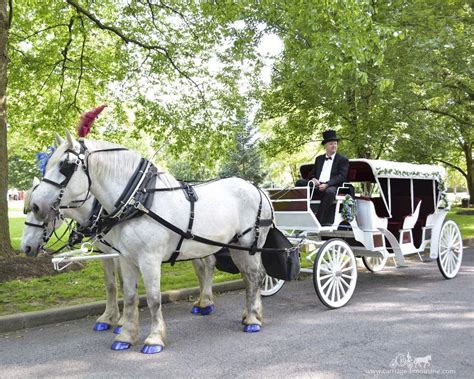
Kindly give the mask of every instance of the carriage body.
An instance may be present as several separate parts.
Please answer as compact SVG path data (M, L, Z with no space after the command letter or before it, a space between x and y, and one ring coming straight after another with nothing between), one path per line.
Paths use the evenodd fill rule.
M267 190L275 211L275 222L278 228L285 231L290 239L305 238L310 247L307 259L313 263L313 269L301 269L313 273L316 288L324 285L331 270L341 283L341 294L344 290L353 291L357 274L347 268L355 265L355 257L360 257L369 271L380 271L389 257L393 258L398 268L406 265L405 256L416 254L422 259L421 253L429 248L430 259L436 259L443 275L447 278L452 278L457 274L462 256L462 241L458 226L452 221L444 222L449 208L443 190L445 170L439 166L404 163L379 160L355 159L349 161L348 182L339 187L333 206L334 219L331 225L323 227L315 215L320 202L314 195L312 186L281 189L273 188ZM330 243L339 262L340 270L328 263L327 253L320 251ZM331 297L338 298L337 293L329 295L329 300L319 293L319 297L327 306L335 308L344 305L347 301L331 301ZM300 171L304 179L311 170L312 164L302 165ZM355 205L353 217L347 217L348 213L343 210L349 203ZM318 274L323 280L318 279L316 271L322 267L323 272ZM352 265L346 262L347 258L354 261ZM340 251L344 251L342 259Z

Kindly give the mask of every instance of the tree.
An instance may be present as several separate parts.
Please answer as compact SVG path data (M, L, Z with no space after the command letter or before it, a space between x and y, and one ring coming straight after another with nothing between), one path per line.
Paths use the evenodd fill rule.
M78 114L101 103L108 103L110 112L104 113L90 136L121 142L131 138L151 136L155 148L167 142L164 152L178 156L184 150L192 153L197 159L212 166L221 149L232 142L234 130L232 126L242 103L239 99L238 82L242 71L231 60L215 70L208 62L245 37L245 33L231 24L219 26L201 4L152 2L144 0L117 3L111 0L91 2L69 0L65 1L33 1L15 3L14 21L11 26L10 41L9 92L10 98L8 138L10 154L28 160L33 164L35 152L45 149L52 141L53 132L61 132L77 124ZM7 168L7 129L6 122L1 134L0 193L4 194L0 210L6 214ZM0 220L1 242L9 246L7 221L5 217ZM8 36L8 16L5 12L2 32ZM6 87L6 68L4 64L4 83ZM245 51L243 44L238 50Z
M16 156L10 156L8 160L8 178L9 188L16 188L20 190L27 190L31 188L34 176L39 177L41 176L39 169L29 161L25 160L20 157Z
M338 129L351 143L350 152L357 157L374 158L381 157L396 130L397 113L393 111L392 91L396 82L394 76L385 60L388 51L400 36L395 34L391 26L378 22L378 2L359 1L327 2L302 1L294 3L280 2L273 9L259 12L270 30L278 34L284 42L285 49L275 66L271 84L268 88L262 87L259 94L262 100L261 120L272 119L276 123L273 137L266 141L266 150L272 155L282 150L295 152L308 142L320 139L321 131L330 127Z
M8 9L6 0L0 0L0 212L1 216L0 225L0 255L7 256L13 254L9 232L8 211L7 193L8 189L8 169L7 164L8 160L7 145L7 88L8 44L8 37L11 18L11 8Z
M255 138L255 131L248 123L241 126L241 131L237 133L235 147L227 155L219 174L222 177L228 177L235 176L243 178L252 182L258 185L262 183L267 173L262 168L262 159Z
M396 21L408 30L406 41L406 49L413 53L410 55L413 77L409 95L412 101L405 106L405 112L410 115L405 141L406 146L412 148L410 153L417 162L440 162L458 171L465 178L472 203L474 196L474 138L473 105L474 97L472 65L473 48L472 43L473 28L472 24L473 6L462 1L439 2L433 7L425 7L423 2L414 2L407 4L404 18ZM400 150L407 155L406 148ZM419 20L426 20L422 24Z
M271 157L280 152L296 152L307 143L318 139L321 131L329 127L336 128L346 140L346 153L355 157L392 159L396 158L418 162L441 162L458 170L466 179L472 198L474 189L472 101L472 6L461 0L436 1L429 4L424 1L394 0L390 1L298 2L276 2L274 7L261 6L253 15L284 41L285 49L275 66L271 86L261 87L257 95L262 101L260 121L273 120L274 129L263 145Z

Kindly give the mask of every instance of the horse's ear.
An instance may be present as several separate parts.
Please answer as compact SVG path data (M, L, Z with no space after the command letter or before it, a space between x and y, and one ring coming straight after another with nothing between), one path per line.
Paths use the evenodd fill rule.
M66 138L68 143L68 147L72 149L74 148L75 142L74 138L72 136L69 131L69 130L66 129Z
M33 187L35 187L40 184L40 180L35 176L33 179Z
M55 133L56 142L58 146L62 145L65 141L58 133Z

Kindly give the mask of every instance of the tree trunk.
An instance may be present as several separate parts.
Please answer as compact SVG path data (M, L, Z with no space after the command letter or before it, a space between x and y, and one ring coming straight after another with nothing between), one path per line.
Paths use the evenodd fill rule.
M466 176L468 191L470 198L470 204L474 204L474 162L472 149L472 145L470 146L466 143L463 147L466 159L467 176Z
M9 232L8 209L7 193L8 191L8 163L7 140L7 120L6 105L7 75L7 66L8 60L7 49L8 39L9 19L7 9L7 0L0 0L0 256L8 256L13 254Z

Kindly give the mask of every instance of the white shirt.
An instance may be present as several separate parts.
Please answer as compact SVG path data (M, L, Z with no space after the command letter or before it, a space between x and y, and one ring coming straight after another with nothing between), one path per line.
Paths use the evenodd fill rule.
M324 183L328 182L330 179L332 166L334 161L335 154L334 154L330 156L325 155L325 158L331 157L330 158L332 159L325 159L319 179L318 178L319 182Z

